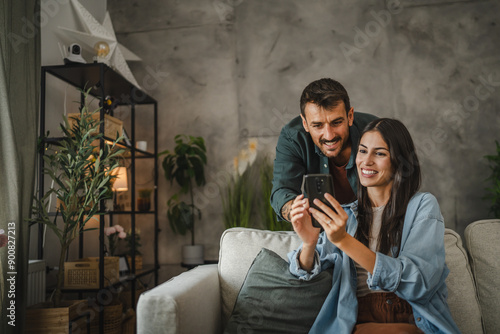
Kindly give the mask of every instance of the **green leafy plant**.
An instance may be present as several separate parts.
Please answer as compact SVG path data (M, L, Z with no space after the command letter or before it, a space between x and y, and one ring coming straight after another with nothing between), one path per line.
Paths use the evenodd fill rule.
M51 297L54 306L60 305L62 295L61 291L64 280L64 264L70 245L79 234L88 229L84 229L87 222L95 215L103 214L99 209L100 202L110 197L110 184L113 177L112 171L119 166L118 159L125 150L117 148L116 143L122 138L118 138L110 144L105 144L102 150L98 146L104 134L99 131L101 123L98 119L94 119L92 115L99 112L100 108L90 112L87 105L88 91L84 93L84 103L80 110L80 116L75 118L72 127L69 126L68 118L64 117L64 124L60 124L65 137L48 146L43 158L46 164L43 172L53 180L56 186L45 193L41 199L35 198L35 203L33 207L33 216L30 220L30 224L39 223L46 224L55 234L59 240L61 246L56 287ZM49 215L49 205L53 194L58 200L55 216ZM62 219L62 224L57 224L59 215Z
M485 198L491 200L491 210L496 218L500 218L500 143L496 140L496 145L497 155L487 155L484 157L488 160L491 171L491 175L487 180L491 180L491 187L487 188L488 194Z
M148 188L138 189L137 207L139 211L146 211L150 210L151 204L150 197L153 190L154 189Z
M225 228L240 227L250 227L255 195L255 181L257 178L255 164L257 156L257 148L258 144L256 140L252 139L248 141L248 145L239 151L238 156L234 158L234 166L235 174L231 176L229 181L225 188L221 189L222 198L223 217Z
M254 199L254 187L251 175L251 168L247 168L242 174L238 174L232 177L223 192L222 201L224 223L226 228L239 227L250 227L250 221Z
M195 218L201 219L201 211L194 204L194 194L193 190L194 186L202 186L206 183L204 169L207 162L205 142L203 138L184 135L178 135L174 137L176 145L173 152L167 150L158 154L165 156L162 162L165 178L172 184L174 180L181 188L179 192L171 197L167 203L168 208L167 217L171 227L174 232L185 236L188 230L191 234L191 244L195 245ZM180 200L181 194L189 194L190 198L190 204Z
M125 240L127 243L128 251L128 255L132 256L132 250L135 249L135 255L138 256L142 256L142 252L138 249L142 246L141 241L140 232L136 227L135 236L135 242L132 242L132 233L131 229L126 232L126 235Z
M138 189L138 194L139 198L150 198L151 192L152 194L153 189L149 188Z
M261 195L260 212L261 218L265 229L273 231L283 231L292 230L292 226L289 222L278 220L273 208L270 203L270 199L272 190L273 168L273 165L270 160L266 157L260 160L260 178L262 197Z

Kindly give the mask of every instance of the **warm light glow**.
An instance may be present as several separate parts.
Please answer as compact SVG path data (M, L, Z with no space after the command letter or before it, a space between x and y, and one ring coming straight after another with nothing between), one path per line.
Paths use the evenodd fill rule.
M109 54L110 50L108 43L107 43L103 41L99 41L94 45L94 49L98 58L104 58Z
M85 226L86 229L95 228L99 228L100 218L100 216L98 215L93 215L88 221ZM86 217L87 216L83 217L86 218Z
M128 191L128 186L127 171L126 167L119 167L115 169L114 169L112 174L117 176L115 179L112 187L114 191L118 192L123 191Z

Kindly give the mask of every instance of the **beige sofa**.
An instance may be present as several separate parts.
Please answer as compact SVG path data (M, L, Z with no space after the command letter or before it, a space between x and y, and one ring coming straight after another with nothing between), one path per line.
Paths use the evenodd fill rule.
M225 231L221 237L219 265L203 265L182 274L144 293L140 297L137 308L137 325L139 334L157 333L206 334L221 333L228 320L237 297L251 263L261 248L269 248L286 259L286 254L299 246L301 240L292 232L275 232L242 228L233 228ZM449 293L448 303L457 325L463 333L500 333L500 220L482 220L470 224L465 231L465 248L459 235L447 228L445 234L446 262L450 270L447 282Z

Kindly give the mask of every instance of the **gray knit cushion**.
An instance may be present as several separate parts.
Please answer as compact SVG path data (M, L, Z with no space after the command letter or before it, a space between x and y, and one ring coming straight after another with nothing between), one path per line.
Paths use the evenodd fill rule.
M256 256L262 248L270 249L285 259L287 258L287 253L299 247L301 243L300 238L293 232L279 232L269 231L247 228L232 228L224 231L221 237L220 246L219 262L218 267L221 293L222 313L222 324L224 328L227 322L235 304L237 296L245 279L248 271Z
M301 280L290 274L288 262L275 253L267 249L262 249L251 266L241 289L238 295L234 309L225 330L224 334L247 333L272 334L307 334L314 322L332 286L332 271L324 271L309 281Z

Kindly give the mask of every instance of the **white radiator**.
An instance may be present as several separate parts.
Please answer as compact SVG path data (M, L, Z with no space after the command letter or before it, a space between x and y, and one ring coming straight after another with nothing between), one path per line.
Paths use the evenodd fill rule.
M45 260L29 260L28 271L27 302L27 306L33 305L45 301L46 287L46 265Z

